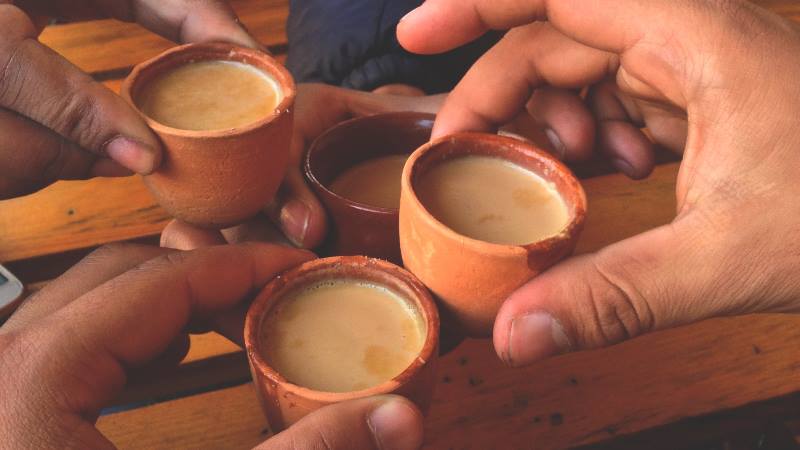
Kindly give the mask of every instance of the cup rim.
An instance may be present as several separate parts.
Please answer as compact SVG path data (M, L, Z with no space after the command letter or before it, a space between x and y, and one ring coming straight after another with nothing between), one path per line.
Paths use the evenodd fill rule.
M190 138L219 138L245 134L269 124L292 108L296 94L296 85L291 75L285 67L267 53L254 49L223 42L206 42L185 44L173 47L135 66L124 81L120 89L120 94L144 119L150 128L158 133ZM144 75L163 66L171 67L172 61L194 56L199 60L241 61L234 59L234 55L242 55L259 63L259 65L243 62L265 72L274 79L282 91L283 97L271 113L257 121L237 127L212 130L187 130L168 126L150 117L141 110L134 99L133 92Z
M390 118L420 120L429 119L434 122L436 115L432 113L412 111L397 111L393 112L377 113L353 118L340 122L326 130L316 138L304 153L303 160L303 169L305 177L313 187L322 191L349 207L371 213L394 214L399 214L399 208L385 208L355 201L341 195L333 191L318 179L311 167L311 159L314 152L316 152L324 138L332 134L340 132L343 129L352 127L364 122L368 122L381 119ZM408 155L411 156L416 149L411 149Z
M500 256L520 252L531 254L556 248L571 240L582 229L587 209L587 199L582 185L567 166L544 150L536 146L532 142L495 134L472 132L459 132L435 139L421 146L411 155L404 168L401 180L401 196L406 192L414 207L421 211L422 218L449 238L460 241L465 247L481 253ZM420 200L413 186L412 180L416 172L419 160L424 156L435 151L443 144L460 141L487 141L496 146L503 146L530 156L551 166L561 177L565 177L570 183L570 187L577 195L577 201L568 205L574 208L570 215L570 220L560 232L540 240L525 244L502 244L476 239L459 233L437 219ZM563 200L567 203L563 190L557 189ZM543 175L537 172L538 177ZM498 156L486 154L485 156Z
M439 331L439 319L438 310L428 289L412 274L403 268L384 260L362 256L337 256L312 260L285 272L274 279L264 287L250 306L245 319L244 336L245 348L253 369L257 370L273 384L280 385L297 396L327 403L332 403L391 393L412 381L424 366L435 359L438 351ZM283 294L302 285L293 281L304 275L337 268L343 265L353 266L360 271L373 271L385 273L406 286L415 295L413 299L420 307L419 313L427 328L424 343L417 357L400 373L394 377L377 385L362 390L343 392L332 392L316 390L298 385L289 381L269 365L261 352L260 330L262 320Z

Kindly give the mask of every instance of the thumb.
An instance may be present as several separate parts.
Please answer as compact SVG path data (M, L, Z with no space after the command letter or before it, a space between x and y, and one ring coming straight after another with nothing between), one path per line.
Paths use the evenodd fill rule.
M327 406L307 416L291 427L258 446L257 449L270 450L303 448L350 449L408 450L421 448L423 432L422 415L412 402L402 397L394 396L381 396L350 401Z
M723 238L704 235L697 231L703 228L675 222L610 246L597 253L570 259L533 279L509 297L499 311L494 328L494 345L499 356L509 365L520 366L564 352L603 347L652 331L689 323L715 316L745 312L748 302L740 301L744 287L728 280L735 269L710 262L727 260L724 253L730 245L724 245Z
M35 122L61 136L78 147L99 156L107 156L126 168L141 174L149 174L157 168L161 159L161 144L138 113L121 98L70 63L62 57L36 40L36 29L22 10L12 5L5 5L0 2L0 28L3 32L3 37L0 41L0 67L4 68L0 74L0 109L10 110ZM67 145L64 151L75 151L74 146ZM57 151L54 162L59 163Z

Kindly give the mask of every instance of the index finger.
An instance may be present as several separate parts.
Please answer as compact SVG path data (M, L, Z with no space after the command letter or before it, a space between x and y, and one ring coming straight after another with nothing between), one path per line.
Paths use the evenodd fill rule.
M536 23L511 30L491 49L474 64L451 93L437 116L432 136L436 138L460 131L490 131L510 121L522 111L535 89L544 85L566 88L578 88L598 81L615 69L618 63L615 55L580 44L567 37L547 23ZM499 70L512 67L516 70Z
M648 29L658 26L653 19L657 15L659 22L668 24L678 14L685 14L687 5L676 7L670 2L655 2L644 0L598 0L589 2L581 0L428 0L400 20L397 29L398 39L402 46L411 52L427 54L441 53L473 40L489 30L505 30L537 21L547 20L555 27L577 41L601 50L620 52L638 41Z
M252 48L263 47L246 31L228 2L217 0L140 0L136 1L122 0L105 0L115 9L114 16L126 20L134 20L153 31L177 42L202 42L225 41Z
M54 399L72 413L92 414L101 408L124 383L126 368L141 366L164 351L193 318L202 320L232 308L254 291L281 272L312 258L312 253L278 246L261 244L209 247L189 252L169 253L150 261L107 282L52 315L31 331L35 336L36 348L45 349L31 356L31 364L40 364L38 383L52 384L38 392L58 393L63 397ZM56 361L56 364L41 364L41 360Z

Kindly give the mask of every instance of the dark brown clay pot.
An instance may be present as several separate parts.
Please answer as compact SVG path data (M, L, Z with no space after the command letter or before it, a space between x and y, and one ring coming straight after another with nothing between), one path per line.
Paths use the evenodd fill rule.
M382 260L358 256L342 256L314 260L303 264L277 277L264 288L252 304L246 316L244 338L254 383L272 431L277 432L291 425L310 413L326 405L359 398L385 394L396 394L408 397L427 414L436 380L436 365L438 357L439 331L439 319L436 306L426 287L410 273L395 265ZM292 384L267 364L263 356L261 336L263 320L282 295L292 290L330 279L349 279L362 280L387 287L404 297L418 310L427 327L427 332L422 350L416 360L403 372L392 379L377 386L359 391L341 393L321 392Z
M380 114L349 120L336 125L317 138L306 153L304 164L305 177L325 206L332 220L333 228L326 251L339 255L365 255L388 260L397 263L401 262L398 235L398 210L378 207L355 202L339 195L329 189L330 183L342 172L364 161L378 157L399 154L409 154L429 140L435 116L431 114L410 112Z
M586 213L586 197L581 185L568 168L546 152L520 140L495 135L476 133L462 133L438 139L421 147L410 157L403 172L400 211L400 242L405 267L417 276L439 299L444 320L453 319L470 337L490 337L497 311L507 296L526 282L571 253L582 229ZM567 205L570 219L566 227L558 234L544 240L525 245L502 245L476 240L457 233L440 222L429 213L417 197L415 184L425 172L445 160L468 155L492 156L504 159L526 168L553 183Z
M122 85L121 95L138 110L135 100L141 88L150 80L177 66L200 60L225 60L245 63L264 71L276 80L282 91L283 98L272 114L252 124L230 129L207 131L194 131L171 128L144 116L148 124L162 141L165 152L162 163L155 173L144 177L144 181L160 205L176 218L198 226L213 228L221 228L237 224L254 215L270 202L283 178L288 163L296 87L288 71L270 56L258 51L221 43L189 44L173 48L135 67Z

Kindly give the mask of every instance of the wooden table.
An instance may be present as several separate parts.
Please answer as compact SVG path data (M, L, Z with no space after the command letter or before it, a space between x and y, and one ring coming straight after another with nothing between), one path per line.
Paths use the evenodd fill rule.
M525 369L508 369L498 361L488 341L467 341L442 359L434 405L426 421L426 445L432 448L560 448L585 445L612 448L677 448L677 443L707 442L735 430L757 429L771 421L797 417L800 410L800 317L764 315L719 319L645 336L612 348L557 357ZM102 416L97 426L121 448L247 448L269 437L249 379L245 355L239 348L214 333L193 337L189 356L174 370L155 379L134 379L116 403L130 406L127 410ZM36 289L99 244L123 240L153 241L169 218L153 201L138 178L100 179L82 182L61 182L29 197L0 202L0 259ZM674 214L674 186L678 165L674 163L660 165L649 179L637 183L615 174L583 179L591 210L577 252L584 253L670 221ZM114 90L132 66L172 45L134 25L105 20L49 27L41 39ZM287 0L235 0L233 4L245 24L275 53L285 52ZM800 21L800 4L795 0L772 0L760 2L780 13Z

